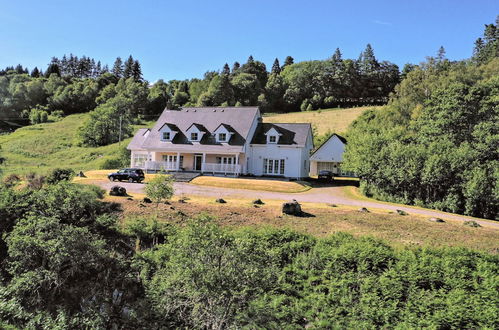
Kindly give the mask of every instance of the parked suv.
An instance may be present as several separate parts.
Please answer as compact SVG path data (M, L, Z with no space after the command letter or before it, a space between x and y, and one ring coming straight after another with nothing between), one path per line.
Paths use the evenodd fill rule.
M325 182L329 182L333 181L333 177L334 175L332 171L326 170L321 170L318 175L318 180L321 181Z
M138 182L138 183L142 182L145 178L145 176L143 170L134 168L124 168L126 169L121 169L118 171L114 173L109 174L108 177L110 181L116 181L114 180L122 181L124 180L130 182L130 183L134 182Z

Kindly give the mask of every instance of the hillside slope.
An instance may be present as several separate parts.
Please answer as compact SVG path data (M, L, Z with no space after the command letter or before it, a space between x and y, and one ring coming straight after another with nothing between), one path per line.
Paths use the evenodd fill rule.
M78 129L87 118L89 114L77 114L68 116L58 122L33 125L21 128L10 134L0 135L0 156L6 159L2 169L4 174L14 173L45 172L56 167L70 167L77 171L101 168L107 162L114 159L118 159L123 149L131 139L122 140L121 146L117 143L106 146L94 148L78 146L76 136Z
M340 134L345 133L349 125L366 110L374 108L381 108L379 107L355 107L357 108L336 109L336 108L302 112L297 112L281 114L272 114L264 115L264 122L273 123L311 123L315 130L314 133L318 135L326 134L329 131Z

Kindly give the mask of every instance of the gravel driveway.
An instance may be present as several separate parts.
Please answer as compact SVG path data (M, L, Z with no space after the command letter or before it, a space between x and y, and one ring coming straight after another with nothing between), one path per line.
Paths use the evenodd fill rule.
M393 211L398 210L402 210L410 214L416 214L431 217L436 217L446 219L466 221L471 219L464 216L427 209L415 208L403 205L394 205L377 202L357 200L345 195L341 186L331 186L317 187L302 193L285 193L226 188L202 186L186 183L174 182L175 195L198 196L220 198L231 198L253 199L290 201L294 199L300 202L329 203L360 207L384 209ZM144 184L123 182L119 183L115 183L107 181L102 181L99 185L104 189L108 190L114 185L118 184L126 188L128 192L135 193L144 193ZM475 220L479 223L486 226L499 228L499 222L480 220Z

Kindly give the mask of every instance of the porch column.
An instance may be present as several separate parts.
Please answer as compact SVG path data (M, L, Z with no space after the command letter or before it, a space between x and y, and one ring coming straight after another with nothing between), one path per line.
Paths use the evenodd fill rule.
M206 155L206 154L207 153L202 153L202 161L201 168L201 172L202 174L205 169Z
M180 167L179 168L180 164L180 152L177 152L176 165L176 171L179 171Z
M238 168L239 166L239 154L238 152L235 156L236 173L235 174L239 175L240 173L238 172L240 172Z

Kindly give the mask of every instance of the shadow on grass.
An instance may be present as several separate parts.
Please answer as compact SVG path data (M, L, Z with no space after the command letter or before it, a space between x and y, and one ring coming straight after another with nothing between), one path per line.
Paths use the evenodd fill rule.
M308 181L314 189L315 188L338 187L343 187L348 186L359 187L359 181L355 179L344 179L334 180L330 182L319 181L318 179L313 179L309 181Z

